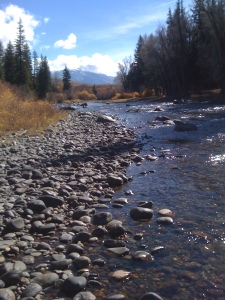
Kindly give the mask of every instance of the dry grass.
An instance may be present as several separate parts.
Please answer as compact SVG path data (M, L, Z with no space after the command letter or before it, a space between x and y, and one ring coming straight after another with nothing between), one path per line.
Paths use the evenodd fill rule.
M4 84L0 83L0 133L4 134L8 132L16 132L20 130L26 130L28 134L36 133L41 130L46 129L49 125L58 121L66 116L66 112L60 112L50 104L45 101L37 101L21 100Z

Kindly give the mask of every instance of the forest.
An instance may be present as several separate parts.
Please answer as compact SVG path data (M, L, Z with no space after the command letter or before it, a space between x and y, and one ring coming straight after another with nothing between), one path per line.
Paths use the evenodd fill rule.
M186 97L192 94L199 94L206 90L218 89L223 96L225 92L225 0L194 0L191 8L188 11L183 5L183 0L178 0L174 11L169 10L166 23L165 25L159 26L155 33L148 34L139 36L134 54L134 58L127 57L119 65L119 71L117 74L117 81L122 83L124 90L130 92L134 91L141 92L144 88L153 89L159 94L162 93L169 97Z
M61 102L76 99L87 100L119 98L124 95L128 97L162 96L183 98L202 94L206 91L215 90L223 96L225 92L225 0L193 0L192 6L188 9L184 7L182 0L177 0L174 11L169 9L166 23L158 26L156 32L138 36L137 42L133 57L125 57L118 67L118 71L115 81L115 85L98 86L84 85L72 82L69 70L66 65L63 71L63 78L57 78L57 72L51 74L47 58L42 56L39 58L36 51L31 52L25 37L22 20L18 22L17 37L13 44L10 40L4 50L2 40L0 40L0 81L20 88L21 94L30 95L37 99L46 99L53 102Z

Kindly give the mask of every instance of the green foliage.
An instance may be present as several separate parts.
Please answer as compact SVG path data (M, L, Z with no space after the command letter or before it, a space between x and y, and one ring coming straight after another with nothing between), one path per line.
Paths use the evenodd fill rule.
M5 53L3 60L3 65L5 80L6 82L13 83L14 81L14 49L13 44L9 41L6 48Z
M124 91L143 91L143 87L148 90L155 90L157 94L165 93L169 96L176 97L186 97L191 91L199 89L205 89L222 88L222 92L225 92L225 1L217 0L194 0L192 8L188 13L184 7L182 0L177 0L174 11L169 10L166 24L158 28L156 32L144 37L139 36L136 48L134 54L134 59L131 61L124 60L124 62L119 64L119 71L116 78L117 82L123 86Z
M41 99L45 99L47 94L48 91L49 93L51 86L51 76L49 67L48 62L46 57L41 56L41 60L37 76L38 85L37 88L37 93L39 98Z
M67 67L66 65L63 71L63 80L62 78L63 82L63 90L69 90L71 87L71 76L69 71Z
M0 43L0 80L19 86L23 86L23 89L28 95L31 90L34 90L41 99L45 99L47 93L50 89L51 85L51 77L49 68L47 58L41 58L40 65L36 51L33 51L33 55L31 59L31 54L28 43L26 42L22 20L20 19L18 23L18 28L17 37L15 41L14 46L10 40L4 52L1 40Z

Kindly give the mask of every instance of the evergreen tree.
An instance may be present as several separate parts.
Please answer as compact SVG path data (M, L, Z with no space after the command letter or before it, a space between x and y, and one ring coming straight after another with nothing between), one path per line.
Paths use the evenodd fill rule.
M13 84L14 82L14 47L10 40L6 47L4 56L3 61L3 67L4 71L5 81L10 83Z
M18 85L24 85L25 83L24 65L23 60L23 53L25 41L24 29L23 28L22 20L20 17L18 24L18 28L17 37L15 41L14 62L14 83Z
M97 96L97 94L96 85L94 84L92 88L92 91L95 96Z
M127 85L129 86L129 90L132 91L136 91L140 92L144 83L144 74L143 76L144 66L143 61L141 57L141 51L143 44L143 37L140 35L138 39L138 40L134 55L134 60L132 64L130 65L130 69L128 74L127 77Z
M33 53L32 62L32 82L34 90L37 90L37 80L39 68L39 64L37 52L34 49Z
M3 63L4 53L4 49L2 41L0 39L0 81L3 81L4 79L4 74Z
M51 75L47 59L46 57L41 56L41 60L40 65L38 72L37 79L37 93L39 98L41 99L45 99L47 94L48 91L49 93L51 86Z
M69 71L67 67L66 65L63 71L63 80L62 78L63 82L63 90L69 90L71 87L71 76Z
M33 87L32 80L32 62L31 55L28 43L25 43L23 47L23 67L24 79L24 83L27 87L31 88Z

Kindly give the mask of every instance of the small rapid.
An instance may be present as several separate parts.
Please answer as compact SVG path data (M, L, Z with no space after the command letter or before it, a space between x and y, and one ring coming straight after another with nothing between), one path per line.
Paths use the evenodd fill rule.
M94 103L88 103L88 108L77 108L87 111L96 111L116 117L119 124L134 129L137 135L138 145L142 145L139 156L154 155L158 158L154 161L143 160L141 164L132 163L127 170L127 176L132 176L133 180L129 182L121 189L116 192L115 197L124 197L126 191L131 190L133 194L126 196L130 202L120 210L112 210L115 218L122 221L128 231L132 233L143 233L143 239L138 242L133 240L128 234L127 240L130 250L144 249L149 251L158 246L166 247L164 251L159 252L151 264L140 264L126 258L117 258L112 256L108 265L108 272L116 266L131 272L131 277L123 284L114 282L106 283L108 291L115 292L115 290L124 294L129 299L139 299L140 295L150 290L158 293L165 299L225 299L225 293L225 217L225 107L206 103L190 103L182 104L147 102L142 101L130 104L120 103L107 104L98 102ZM149 201L153 201L155 216L150 222L136 222L129 217L129 210L141 201ZM198 126L198 131L180 132L174 131L173 126L165 125L161 122L155 120L157 116L166 116L172 120L177 119L190 122ZM158 209L169 208L174 214L174 224L169 226L159 225L156 221ZM102 248L97 249L102 256L108 256ZM106 276L100 272L99 278ZM160 111L154 110L160 107Z

